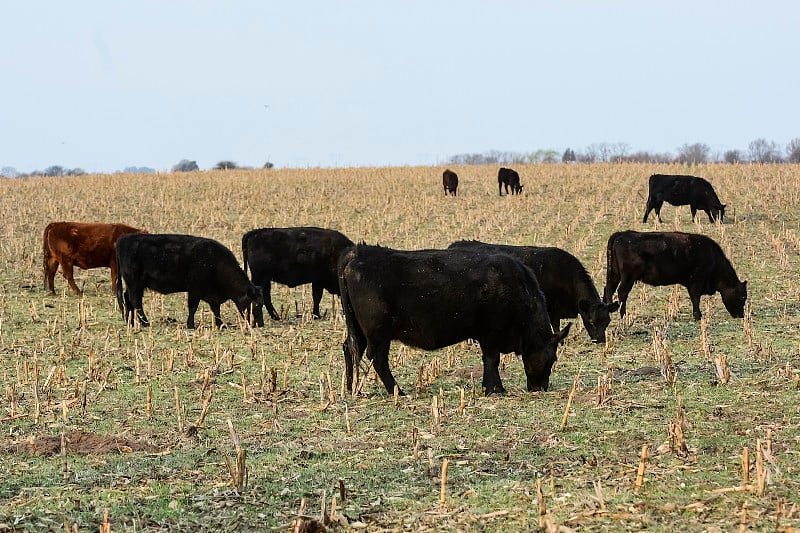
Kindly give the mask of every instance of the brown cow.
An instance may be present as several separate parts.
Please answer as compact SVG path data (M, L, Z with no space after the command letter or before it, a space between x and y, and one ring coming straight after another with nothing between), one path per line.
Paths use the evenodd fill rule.
M456 173L446 168L443 173L443 187L445 196L449 194L455 196L457 195L458 181L458 177Z
M43 269L46 282L50 292L55 295L54 278L60 263L63 275L74 292L78 295L83 294L73 279L73 266L83 269L110 267L111 271L112 288L116 286L117 276L117 268L115 246L117 239L122 235L132 233L147 233L144 230L120 224L70 222L54 222L47 225L43 235Z

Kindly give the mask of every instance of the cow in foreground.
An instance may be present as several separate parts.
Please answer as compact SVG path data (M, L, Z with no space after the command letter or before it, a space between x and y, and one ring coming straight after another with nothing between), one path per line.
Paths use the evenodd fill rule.
M499 194L502 196L504 186L506 194L509 194L509 187L510 187L512 195L517 194L521 194L523 187L520 183L520 179L519 175L515 170L507 168L500 168L498 172L498 178Z
M654 210L661 223L660 211L664 201L676 206L689 204L693 221L698 210L704 210L711 222L718 220L722 223L726 205L721 203L711 184L703 178L684 175L674 175L654 174L649 177L649 189L646 210L642 221L646 224L650 210Z
M251 305L261 301L261 290L251 283L231 251L215 240L187 235L163 234L125 235L118 240L116 250L120 274L116 287L116 298L125 318L132 323L134 311L143 327L150 324L141 306L145 288L164 294L187 292L188 308L187 328L195 328L194 316L201 300L208 303L213 313L216 327L222 326L220 308L222 303L232 299L241 314ZM123 297L123 281L126 289Z
M261 288L264 296L263 301L272 319L278 320L279 316L271 301L271 281L292 287L308 283L312 283L313 313L314 318L321 318L319 306L324 290L336 295L340 294L337 272L337 266L340 255L354 244L351 240L336 230L311 227L298 227L294 228L266 228L251 230L242 236L242 246L244 271L250 270L253 283ZM253 316L255 325L264 326L262 303L253 304Z
M607 242L607 279L604 291L604 301L610 303L617 286L621 318L626 314L626 300L634 282L638 281L655 286L679 284L687 288L692 302L694 319L699 321L702 316L700 306L701 295L712 295L718 291L728 312L735 318L743 318L747 292L747 281L740 281L730 262L716 242L703 235L678 232L645 232L625 231L612 234Z
M387 391L393 393L396 382L389 367L389 349L391 339L425 350L435 350L469 339L476 339L483 353L483 387L487 395L505 392L499 373L500 354L514 352L522 356L529 391L547 390L552 366L556 360L557 345L569 332L569 324L561 331L554 334L548 318L544 299L533 272L518 260L506 254L481 254L459 249L403 251L360 244L343 254L339 266L339 281L348 334L343 346L348 390L353 390L353 376L365 351Z
M445 197L449 194L455 196L457 195L458 181L458 177L456 173L446 168L443 173L443 186Z
M50 293L55 294L54 283L55 275L60 264L64 277L75 294L81 296L82 292L74 281L73 270L75 266L84 270L94 268L107 267L111 269L112 290L116 286L117 276L117 265L115 251L115 243L120 236L131 233L143 233L144 230L122 224L71 222L52 222L46 226L43 235L43 269L45 281Z
M486 254L497 253L506 253L519 259L533 271L546 300L547 310L554 331L560 330L560 320L566 318L574 318L580 315L586 330L593 342L605 343L605 330L611 321L610 314L618 309L620 303L604 303L587 271L579 260L571 254L559 248L551 247L517 246L488 244L477 241L459 241L451 244L449 248L467 249Z

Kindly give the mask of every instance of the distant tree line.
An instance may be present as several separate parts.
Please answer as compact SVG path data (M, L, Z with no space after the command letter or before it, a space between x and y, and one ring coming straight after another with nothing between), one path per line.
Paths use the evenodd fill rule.
M800 137L792 140L784 147L772 141L760 138L750 142L746 150L734 149L716 153L706 144L698 142L679 146L675 154L667 152L633 151L627 143L594 143L579 151L568 148L562 153L552 149L541 149L530 152L520 152L493 150L481 153L465 153L451 156L447 163L466 165L508 165L530 163L565 163L580 162L584 163L605 162L672 163L692 164L713 163L800 163ZM83 168L66 168L59 165L53 165L41 170L35 170L28 173L20 172L10 166L0 167L0 177L19 178L38 176L56 177L65 176L79 176L87 173ZM182 159L171 168L172 172L191 172L200 170L197 161ZM235 161L223 160L214 165L213 170L250 169L254 167L236 165ZM121 171L125 173L156 173L155 168L130 166ZM272 169L274 164L268 161L261 168Z
M595 143L588 146L581 152L568 148L562 153L552 149L529 152L516 152L492 150L484 153L466 153L453 156L447 161L452 164L503 164L575 162L591 163L598 162L680 163L687 164L716 163L800 163L800 138L795 138L783 148L773 141L760 138L749 143L747 150L729 150L716 154L706 143L687 143L679 147L676 154L645 151L632 151L628 143Z
M15 168L11 166L6 166L0 167L0 177L11 178L22 178L38 176L56 177L67 176L77 176L85 174L87 172L80 168L69 169L58 165L54 165L42 170L36 170L26 173L20 172ZM171 168L171 172L191 172L200 170L196 161L183 159ZM213 168L214 170L253 169L253 167L247 166L239 166L234 161L224 160L217 163ZM142 166L129 166L118 172L140 174L149 174L158 172L153 168ZM274 168L274 163L267 161L262 168L265 169L270 169Z

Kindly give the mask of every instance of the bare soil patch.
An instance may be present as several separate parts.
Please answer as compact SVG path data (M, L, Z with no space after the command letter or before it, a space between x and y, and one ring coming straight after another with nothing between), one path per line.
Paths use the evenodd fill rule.
M86 455L96 455L112 453L127 453L139 451L156 452L160 449L154 445L120 436L102 435L80 431L72 431L64 434L65 440L66 452L71 454ZM60 434L53 436L30 436L27 440L13 444L9 451L39 456L49 456L61 453L62 449L62 438Z

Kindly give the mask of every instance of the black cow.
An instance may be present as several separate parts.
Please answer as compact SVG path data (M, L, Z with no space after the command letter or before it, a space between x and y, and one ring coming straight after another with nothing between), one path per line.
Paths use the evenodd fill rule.
M443 173L443 184L444 192L445 196L449 194L455 196L457 195L458 181L458 177L456 173L446 168Z
M266 228L251 230L242 236L242 249L245 273L249 267L253 283L262 288L264 296L263 300L272 319L278 320L279 316L271 302L271 281L292 287L312 283L313 317L320 318L319 306L324 289L332 294L339 295L337 264L341 253L352 246L353 242L341 233L335 230L312 227L297 227L295 228ZM252 307L255 325L264 326L262 306L260 302Z
M339 281L348 334L343 346L348 387L352 391L354 365L357 370L365 349L387 391L393 392L396 382L390 370L388 354L391 339L425 350L435 350L468 339L477 339L483 353L483 387L488 394L505 392L498 370L500 354L514 352L522 356L529 391L547 390L551 368L555 361L557 344L569 331L569 326L554 334L547 315L545 301L533 272L518 260L506 254L478 254L466 249L403 251L359 244L343 255L339 265Z
M740 281L730 262L718 244L704 235L676 232L645 232L625 231L612 234L607 242L607 279L604 291L604 301L610 303L614 293L618 289L621 318L626 314L626 300L634 282L638 281L655 286L679 284L687 288L692 302L694 319L701 319L700 302L701 295L712 295L719 290L725 307L733 318L743 318L747 292L747 281Z
M661 222L660 211L664 201L676 206L690 205L691 212L693 221L699 209L706 212L710 221L714 222L718 219L722 223L726 205L721 203L711 184L703 178L684 175L674 175L654 174L649 177L649 189L646 210L642 222L647 223L649 212L654 209L660 223Z
M515 170L507 168L500 168L498 172L498 179L499 193L502 197L503 187L504 185L506 194L509 194L509 186L511 189L511 194L521 194L523 187L520 183L520 179L519 175Z
M461 248L473 250L483 253L507 253L516 257L532 270L536 276L546 301L548 314L554 331L558 331L560 327L560 320L566 318L575 318L580 314L587 332L593 342L605 342L605 331L611 320L610 314L618 309L619 303L604 303L587 271L579 260L571 254L559 248L550 247L517 246L488 244L477 241L459 241L451 244L449 248Z
M222 325L220 309L222 303L232 299L241 314L252 304L261 301L261 290L251 283L231 251L215 240L187 235L163 234L129 234L118 238L116 250L119 273L116 288L117 301L125 317L132 322L134 310L143 326L148 326L149 322L142 308L143 293L145 288L164 294L187 291L188 305L187 328L195 328L194 316L200 301L206 301L212 310L217 328ZM126 287L123 299L123 279Z

